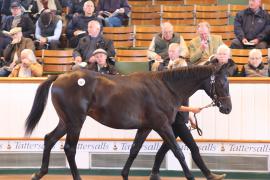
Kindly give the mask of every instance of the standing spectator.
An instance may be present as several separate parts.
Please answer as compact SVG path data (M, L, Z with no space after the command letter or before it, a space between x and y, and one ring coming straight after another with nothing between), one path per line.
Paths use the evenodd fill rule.
M94 3L90 0L89 0L84 3L83 8L84 14L82 15L78 15L73 17L71 21L70 21L68 25L67 32L68 37L70 40L70 45L73 49L74 48L78 45L79 40L86 35L87 35L87 30L88 22L90 22L92 20L97 20L101 22L99 18L98 19L94 13L95 8L94 5Z
M21 4L17 1L13 1L15 2L11 3L11 11L12 15L7 17L1 29L6 31L10 31L13 28L18 27L22 27L22 32L24 37L30 38L34 36L33 35L35 31L35 26L31 19L27 14L23 14L22 8Z
M252 49L249 53L249 55L248 64L244 65L243 71L243 75L247 77L268 77L269 75L269 66L264 64L262 61L262 54L261 50L257 49Z
M97 7L97 11L100 17L105 19L105 26L116 27L122 26L124 21L129 18L128 16L130 12L131 9L129 5L127 0L99 0L98 3Z
M114 65L109 64L107 60L107 52L103 49L96 49L93 53L94 58L95 56L95 62L88 65L87 67L90 71L91 70L102 73L103 74L109 74L113 75L118 74L118 73L115 68Z
M166 22L161 25L161 33L158 34L154 36L148 49L147 54L148 58L152 61L155 61L155 66L159 66L158 63L162 66L167 66L169 62L168 48L171 43L176 43L180 44L179 52L181 57L183 58L187 58L189 54L188 49L184 40L182 36L177 34L178 33L174 33L174 30L172 24L168 22Z
M34 53L31 49L26 49L22 50L20 58L21 59L21 63L17 64L13 69L9 76L10 77L38 77L42 76L43 70L42 65L37 62Z
M33 51L35 50L33 41L32 40L28 38L24 38L22 32L22 28L18 27L11 29L11 31L7 33L12 37L12 42L5 48L4 53L4 65L0 70L0 76L8 76L16 64L20 63L20 59L21 51L24 49L30 49Z
M95 20L93 20L88 23L88 35L80 39L78 46L74 49L73 56L76 63L76 64L80 64L82 62L90 63L94 63L96 58L92 55L95 50L100 48L105 50L107 53L108 59L109 57L111 64L115 54L115 50L113 44L114 43L110 40L105 39L100 32L101 26L99 22Z
M37 49L58 49L60 44L60 42L59 40L61 35L62 29L62 21L59 19L60 18L53 13L52 13L50 9L46 9L41 13L40 17L36 23L35 39L36 38L37 39L36 44Z
M267 33L270 29L270 19L269 15L266 11L261 8L261 0L249 0L249 8L246 9L237 13L234 23L234 30L236 38L232 41L231 48L239 49L250 48L255 48L253 47L260 49L267 48L267 41Z
M231 56L231 51L229 47L227 45L223 44L224 45L220 45L217 50L217 53L210 58L210 61L206 63L206 65L210 64L217 65L221 66L224 65L226 66L227 74L227 76L233 76L237 74L237 67L234 61L230 58Z
M198 36L192 39L189 44L190 59L190 63L192 64L199 65L203 65L207 61L209 57L217 52L217 48L221 45L223 44L222 37L219 35L214 35L210 34L210 26L208 22L202 22L198 24L197 31Z

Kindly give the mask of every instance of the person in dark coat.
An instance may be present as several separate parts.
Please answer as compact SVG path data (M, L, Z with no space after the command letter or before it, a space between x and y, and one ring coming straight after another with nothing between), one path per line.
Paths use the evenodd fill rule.
M250 0L249 3L249 8L248 8L237 13L234 23L234 30L236 38L232 41L231 48L238 49L251 48L255 48L260 49L267 48L267 42L269 39L269 37L267 37L267 32L269 32L270 28L270 18L268 12L262 9L261 4L261 0Z
M85 2L90 0L68 0L66 4L67 6L67 14L66 16L68 20L71 20L74 16L83 15L84 13L83 7Z
M103 36L100 32L101 26L99 21L93 20L88 23L88 35L80 39L80 40L76 48L74 49L73 54L74 59L76 64L80 64L82 62L88 63L92 63L95 62L95 57L92 55L95 50L100 48L105 50L107 53L110 60L110 63L114 63L115 50L112 41L105 38Z
M88 65L87 68L87 69L102 73L103 74L109 74L114 75L119 74L115 68L114 65L109 64L107 60L107 52L103 49L98 49L93 52L93 56L95 57L95 62Z
M83 37L87 35L87 30L88 22L90 22L92 20L96 20L101 22L101 21L96 15L94 12L95 10L94 4L93 2L89 0L84 3L83 8L84 13L81 15L74 16L70 22L69 22L67 30L67 36L69 40L70 47L75 48L78 44L79 40Z
M26 14L23 14L21 4L18 2L16 1L11 4L11 9L12 15L8 16L3 24L1 29L6 31L10 31L12 28L17 27L21 27L22 29L23 36L29 38L33 38L33 37L35 30L35 26L33 22L30 17Z

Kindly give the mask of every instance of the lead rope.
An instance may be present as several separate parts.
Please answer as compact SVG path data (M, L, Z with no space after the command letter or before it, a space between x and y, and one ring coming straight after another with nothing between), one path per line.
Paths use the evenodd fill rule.
M195 128L193 129L192 128L191 126L190 129L190 130L194 130L195 129L196 129L199 136L202 136L203 133L201 129L198 125L197 116L196 118L197 113L194 113L195 124ZM201 110L207 108L215 106L215 105L214 101L209 104L200 108Z

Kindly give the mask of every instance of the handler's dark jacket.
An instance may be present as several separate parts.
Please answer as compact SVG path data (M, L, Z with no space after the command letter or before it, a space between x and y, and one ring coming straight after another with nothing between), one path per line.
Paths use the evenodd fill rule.
M174 125L179 124L188 123L189 119L189 112L186 112L178 111L176 115L175 122L173 123ZM185 101L180 105L183 106L189 106L189 101L187 100Z
M235 63L232 59L228 59L228 63L224 64L226 66L227 76L233 76L237 75L237 73L238 69L236 64ZM218 65L219 63L218 64L218 59L214 57L215 58L213 58L209 61L206 63L204 64L207 65L211 64L214 65Z
M255 13L249 8L245 9L245 10L238 12L235 18L234 25L234 31L236 36L241 42L243 38L245 38L249 41L254 39L257 38L261 41L266 40L267 36L267 32L269 32L270 28L270 19L269 15L266 10L265 12L261 7L257 13Z
M22 29L23 36L26 37L30 38L32 34L33 36L35 31L35 26L33 22L30 17L26 14L22 14L21 17L21 21L18 23L17 27L21 27ZM2 27L2 30L9 31L13 28L10 27L12 27L12 23L14 18L14 16L8 16Z
M105 50L107 53L108 58L114 57L115 55L115 50L113 45L113 41L105 39L102 35L98 35L100 36L94 38L88 35L80 39L78 46L74 49L73 53L73 57L81 56L83 61L86 62L88 62L89 58L93 55L92 54L95 50L100 48Z

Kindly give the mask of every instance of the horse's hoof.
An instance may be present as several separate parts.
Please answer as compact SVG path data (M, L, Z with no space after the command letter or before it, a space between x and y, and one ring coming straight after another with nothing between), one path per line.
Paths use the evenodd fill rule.
M208 176L207 175L207 180L223 180L225 178L226 174L222 174L220 175L212 173Z
M150 178L150 180L161 180L159 174L155 174L151 173Z
M36 173L34 173L33 175L32 173L31 180L40 180L40 179Z

